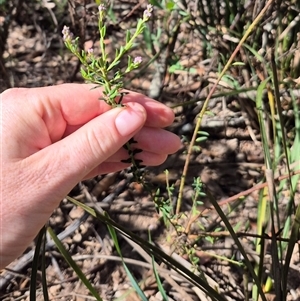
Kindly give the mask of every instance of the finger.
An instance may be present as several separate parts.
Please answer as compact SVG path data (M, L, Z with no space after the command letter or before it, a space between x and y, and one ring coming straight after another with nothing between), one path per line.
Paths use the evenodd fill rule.
M135 143L126 144L119 150L114 154L107 159L107 162L120 162L129 158L127 146L132 150L137 149L142 152L136 154L135 157L143 160L144 165L150 165L152 166L161 164L161 159L156 162L152 159L148 160L150 156L149 154L169 155L174 153L180 148L181 144L180 138L176 135L172 133L162 129L143 127L134 137Z
M27 89L27 98L36 104L48 106L46 108L60 109L63 117L69 126L77 126L85 123L102 113L110 109L110 106L100 99L103 98L102 89L100 88L95 88L95 85L89 84L64 84L60 85L48 87ZM125 95L122 103L126 104L130 102L136 102L144 106L147 116L145 124L152 127L165 127L171 124L174 119L174 114L172 110L164 105L139 93L129 91L131 92ZM49 118L48 123L53 120L52 116L48 116Z
M158 154L172 154L176 152L181 147L181 142L179 137L173 133L162 129L153 128L149 127L143 127L134 137L136 143L132 144L132 147L135 148L142 149L142 150Z
M134 160L139 160L141 163L141 165L148 166L156 166L162 164L166 159L168 155L166 154L159 154L141 150L140 152L134 155ZM109 158L103 163L102 162L101 166L105 163L115 163L120 164L125 162L126 163L125 168L130 166L131 165L133 161L128 161L131 160L129 154L128 156L128 151L121 149ZM102 174L106 173L99 168L98 170L98 174Z
M159 155L163 155L163 156L171 154L176 152L180 148L181 144L179 137L169 132L163 130L159 130L165 135L159 134L157 138L153 135L149 138L142 136L142 140L138 140L137 143L132 144L129 146L131 150L137 149L140 151L133 157L143 160L143 165L149 165L153 166L162 164L160 159L157 163L152 159L148 160L149 157L154 154ZM127 146L126 145L120 149L114 154L107 159L106 162L120 162L128 159L129 157ZM149 143L149 140L153 142Z
M95 176L105 174L122 170L131 166L131 164L120 162L112 162L108 161L101 164L89 173L84 177L84 180L95 177ZM144 153L136 154L135 159L143 161L139 164L143 165L150 166L156 166L162 164L167 159L167 155L151 153L147 152L142 152Z
M165 105L142 94L130 91L129 90L129 94L126 95L122 103L137 102L142 105L143 105L146 111L147 115L147 119L145 125L152 127L158 127L163 128L168 126L172 124L174 120L174 111Z

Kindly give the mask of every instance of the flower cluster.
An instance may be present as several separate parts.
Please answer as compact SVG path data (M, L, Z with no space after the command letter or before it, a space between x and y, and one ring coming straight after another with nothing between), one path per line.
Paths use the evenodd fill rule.
M133 64L138 65L142 63L142 57L140 56L138 56L134 58Z
M102 27L103 25L104 20L106 15L106 9L107 9L105 5L106 4L101 4L98 6L99 16L99 24L100 26L98 27Z
M148 4L146 9L143 14L143 19L145 20L149 20L152 14L153 8L154 7L150 4Z
M63 37L64 42L70 42L72 41L74 36L72 32L70 31L69 27L65 26L64 26L62 31Z
M99 12L106 11L106 6L104 4L100 4L98 7Z

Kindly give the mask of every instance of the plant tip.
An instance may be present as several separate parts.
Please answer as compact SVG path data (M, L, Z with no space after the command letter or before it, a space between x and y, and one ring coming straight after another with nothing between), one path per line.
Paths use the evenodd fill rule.
M63 40L66 42L70 42L73 38L73 34L70 30L68 26L65 25L63 28L62 32L63 36Z
M98 7L99 12L102 12L106 10L106 6L104 4L100 4Z
M144 20L148 20L151 16L152 15L153 7L151 4L148 4L146 10L144 11L143 18Z
M141 64L142 62L142 57L141 56L137 56L136 58L135 56L133 63L136 64Z

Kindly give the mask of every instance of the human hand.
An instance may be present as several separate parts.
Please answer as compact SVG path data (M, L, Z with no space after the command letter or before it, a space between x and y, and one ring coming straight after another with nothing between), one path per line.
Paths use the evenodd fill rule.
M0 226L0 269L8 264L25 250L60 202L79 181L98 175L120 170L130 166L120 161L128 158L128 152L122 147L133 135L138 143L133 145L144 151L134 157L143 160L143 165L158 165L164 162L168 154L176 152L181 144L177 136L162 129L172 123L174 118L173 112L165 106L140 94L132 92L124 97L123 102L127 107L111 109L104 101L98 100L101 96L101 89L91 89L92 85L80 84L65 84L51 87L24 89L24 88L7 90L1 94L1 181Z

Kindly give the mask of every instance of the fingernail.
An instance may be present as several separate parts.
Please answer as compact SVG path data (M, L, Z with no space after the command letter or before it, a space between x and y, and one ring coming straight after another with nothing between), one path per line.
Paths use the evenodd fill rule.
M131 134L141 127L144 123L146 119L146 115L144 109L140 107L134 109L130 107L127 107L119 113L115 121L116 128L118 129L119 133L123 136L127 136Z

